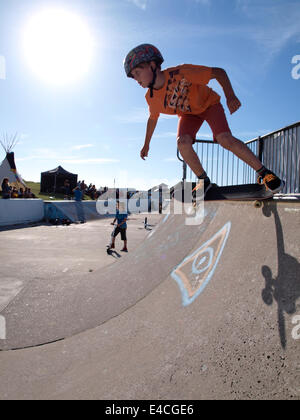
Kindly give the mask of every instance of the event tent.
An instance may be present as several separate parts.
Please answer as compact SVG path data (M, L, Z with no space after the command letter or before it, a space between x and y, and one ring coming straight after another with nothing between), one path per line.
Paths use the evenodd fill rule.
M48 193L63 193L64 184L67 179L69 181L71 190L73 190L77 185L78 175L69 172L64 169L60 166L56 167L58 168L41 173L41 192Z

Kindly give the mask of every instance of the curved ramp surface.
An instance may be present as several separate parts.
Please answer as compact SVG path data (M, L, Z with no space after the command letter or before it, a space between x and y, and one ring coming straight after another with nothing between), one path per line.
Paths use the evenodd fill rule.
M85 277L75 275L70 278L50 278L47 282L33 279L0 315L5 319L6 329L6 340L0 340L1 349L11 349L29 347L58 340L97 326L125 311L149 293L170 275L178 284L184 306L189 305L198 298L210 281L220 282L220 278L228 277L238 284L242 278L245 284L255 281L254 271L260 270L259 278L264 280L263 299L267 304L274 299L279 302L279 330L282 346L286 340L283 325L283 314L296 312L295 308L296 302L300 295L299 277L299 239L295 235L294 226L300 225L298 208L286 203L278 204L268 201L263 210L254 208L252 204L240 203L205 203L205 215L203 223L190 226L186 225L187 215L167 215L139 248L117 263L95 272L89 274ZM293 245L294 256L285 253L285 243ZM221 283L226 287L226 281Z
M48 340L55 331L73 333L103 322L99 327L91 329L57 343L37 348L0 354L1 379L0 394L7 397L37 398L166 399L237 398L300 399L300 366L298 357L300 345L300 248L299 237L300 209L298 204L269 202L261 209L255 209L251 203L227 203L205 203L206 215L203 225L190 227L185 226L183 216L170 216L161 222L157 229L135 253L109 269L91 277L91 284L85 279L85 291L76 280L73 285L84 295L74 293L62 283L54 297L62 303L52 302L53 308L33 286L15 300L1 315L5 317L8 328L7 347L38 341L38 329L42 328L43 336ZM51 311L55 306L61 311L56 320ZM109 294L108 284L113 283L116 294ZM39 304L41 319L35 316ZM51 334L46 334L47 325ZM43 314L45 305L48 310Z
M101 219L109 216L104 214L100 214L97 210L97 201L84 201L80 202L81 208L80 212L78 208L75 201L64 200L66 201L45 201L45 218L54 220L57 219L68 219L73 222L81 221L82 215L86 221Z
M206 228L216 215L217 208L212 206L205 217L204 224L193 226L185 226L186 215L167 215L156 228L149 235L146 241L127 256L114 264L97 271L89 273L83 279L82 275L65 276L50 278L46 281L39 278L34 278L1 313L6 323L6 340L0 340L0 349L4 350L30 347L56 341L97 326L121 313L143 298L164 280L205 232Z

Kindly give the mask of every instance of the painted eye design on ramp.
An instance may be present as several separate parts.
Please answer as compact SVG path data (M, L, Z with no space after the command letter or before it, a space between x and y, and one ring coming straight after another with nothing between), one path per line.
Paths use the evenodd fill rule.
M176 281L182 294L182 300L183 306L189 306L203 291L213 276L214 273L224 249L231 229L231 222L227 222L215 235L203 244L195 251L184 259L173 271L171 274L172 278Z

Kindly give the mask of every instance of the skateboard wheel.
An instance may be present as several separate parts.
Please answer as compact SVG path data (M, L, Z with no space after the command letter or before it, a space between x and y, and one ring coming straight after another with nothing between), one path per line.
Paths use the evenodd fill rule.
M257 199L254 203L254 207L257 208L261 208L262 206L262 201L258 200Z

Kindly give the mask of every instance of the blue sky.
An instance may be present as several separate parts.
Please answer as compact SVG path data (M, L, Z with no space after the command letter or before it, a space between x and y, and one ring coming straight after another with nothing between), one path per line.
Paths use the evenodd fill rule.
M126 78L123 66L124 57L130 49L141 43L148 42L157 45L165 58L164 68L184 63L221 67L227 71L236 93L243 107L232 116L226 111L233 134L244 141L299 121L300 79L292 77L293 57L300 55L300 0L184 0L180 1L162 0L0 0L0 133L19 134L19 143L15 150L18 170L25 180L39 181L41 172L61 165L68 171L78 173L80 179L102 186L113 186L114 178L117 186L145 189L162 182L172 185L182 178L182 168L176 157L176 139L177 117L161 116L151 144L150 154L146 162L140 159L139 154L144 142L145 126L148 116L144 90L132 80ZM40 78L28 63L23 44L26 22L39 11L59 8L77 15L85 22L92 40L92 57L87 72L81 78L70 83L53 84ZM205 123L198 134L198 138L211 139L210 129ZM222 103L226 107L223 93L215 81L209 85L222 94ZM5 156L1 148L0 160Z

